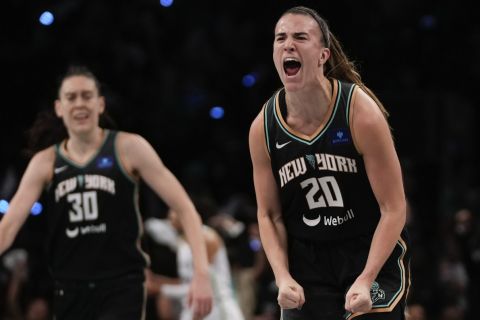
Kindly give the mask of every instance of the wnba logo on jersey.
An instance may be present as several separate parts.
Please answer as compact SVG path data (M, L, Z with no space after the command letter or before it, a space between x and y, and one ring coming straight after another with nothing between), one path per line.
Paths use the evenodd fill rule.
M335 130L334 130L331 135L331 143L334 144L344 144L350 142L350 137L348 132L347 129L343 128Z

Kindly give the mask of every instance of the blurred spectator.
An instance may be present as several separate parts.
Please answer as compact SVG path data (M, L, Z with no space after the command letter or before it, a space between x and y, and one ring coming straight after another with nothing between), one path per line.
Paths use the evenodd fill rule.
M146 313L146 320L174 320L173 315L178 314L177 310L173 310L174 307L170 302L161 295L160 288L155 278L159 275L161 275L172 278L178 278L176 258L176 253L167 246L154 241L147 231L143 239L143 247L150 257L150 266L146 273L147 300ZM162 215L156 215L154 219L166 218L166 214Z
M463 320L465 311L467 308L467 287L469 279L465 266L461 258L460 249L450 228L444 234L443 246L437 267L438 274L436 284L436 296L435 301L437 305L437 310L439 310L439 319L450 319Z
M242 311L247 320L262 318L268 318L277 312L276 293L276 287L272 290L273 274L267 261L266 256L261 243L256 215L256 208L251 199L247 196L239 193L232 196L220 210L218 214L212 217L208 220L208 224L215 228L222 236L225 240L232 268L232 275L238 298Z
M10 274L10 279L7 287L6 298L6 319L22 319L23 315L21 303L23 290L25 284L28 278L28 255L25 249L13 249L3 256L3 264Z
M458 248L459 254L469 279L468 283L466 283L467 289L467 310L466 319L471 320L477 319L476 305L480 300L480 231L479 220L470 209L462 208L455 213L453 219L453 231L458 244Z
M4 169L2 168L0 172L0 199L9 198L13 194L18 183L18 178L17 173L14 166L11 163L8 167Z
M429 308L436 308L434 301L435 298L432 284L436 282L436 273L432 272L432 267L436 262L436 256L431 251L428 246L428 235L422 227L422 217L417 210L412 204L410 200L407 200L407 219L406 224L408 231L411 245L409 249L412 257L410 267L412 280L407 303L410 307L407 313L411 319L424 319L428 318Z
M0 310L0 317L4 320L46 320L50 318L50 305L47 297L41 295L35 290L34 286L43 278L36 273L37 269L31 270L32 264L30 260L28 252L24 249L18 248L14 248L3 255L2 264L4 272L4 278L6 275L5 294L1 296L5 299L2 303L3 307L3 314Z
M407 308L406 316L406 320L427 320L425 308L421 305L419 304L412 304L414 305L409 305Z
M147 287L153 289L149 290L155 292L155 286L162 293L158 303L162 303L163 297L167 297L174 301L180 301L182 307L179 314L174 313L165 316L165 312L159 312L165 317L178 318L184 320L191 320L193 316L187 300L191 281L193 274L193 259L189 245L183 237L183 231L176 212L170 209L167 220L162 219L150 218L145 221L145 229L148 234L154 241L166 245L176 252L178 272L179 278L171 278L147 272ZM225 319L238 320L243 320L244 318L235 298L232 283L230 266L223 241L214 229L204 226L203 232L207 245L207 250L210 266L210 273L212 280L212 286L214 290L214 299L213 308L210 314L203 319L207 320L221 320ZM201 212L200 205L196 204L197 209Z
M440 314L439 320L463 320L465 312L464 309L459 306L451 305L447 305L447 306L443 308Z
M38 297L31 300L26 309L25 316L25 320L46 320L50 319L50 308L48 302L45 298Z

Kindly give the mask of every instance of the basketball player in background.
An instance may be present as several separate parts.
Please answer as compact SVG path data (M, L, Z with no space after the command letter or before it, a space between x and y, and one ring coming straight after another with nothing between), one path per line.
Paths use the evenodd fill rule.
M29 213L34 203L45 190L47 199L49 264L55 284L54 303L54 319L82 320L89 319L120 319L131 320L144 318L146 293L144 286L144 271L149 259L140 249L141 219L138 209L138 187L140 179L144 180L178 215L193 253L194 274L189 293L189 301L196 319L200 319L211 311L212 296L205 243L202 234L201 220L194 206L179 182L163 163L150 144L139 135L106 129L99 124L105 108L105 100L100 91L100 85L94 74L84 67L71 67L62 78L54 106L59 126L48 128L55 136L49 138L54 144L35 153L30 161L7 211L0 224L0 255L10 246ZM45 132L46 123L44 119L38 122L32 132Z

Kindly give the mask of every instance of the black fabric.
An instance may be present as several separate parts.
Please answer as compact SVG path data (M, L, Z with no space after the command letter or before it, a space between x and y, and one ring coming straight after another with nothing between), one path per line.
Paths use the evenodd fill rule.
M367 319L402 320L410 281L409 266L410 256L408 246L408 233L402 232L402 240L398 241L397 245L381 270L371 289L371 294L373 305L372 312L366 317L360 318L357 314L352 315L344 311L345 297L348 290L363 269L367 259L371 241L371 236L362 236L352 240L329 244L295 240L289 241L289 264L291 276L304 288L306 302L301 310L283 310L283 320L294 319L316 319L320 320L341 319Z
M134 275L134 274L108 279L93 281L79 281L81 282L70 281L56 282L54 296L54 309L55 319L60 320L139 320L144 319L144 310L145 299L144 278L142 274Z
M319 128L315 134L308 137L290 128L280 110L286 108L285 93L284 89L277 91L266 103L264 111L266 142L270 154L272 170L277 183L281 203L283 218L289 236L320 241L342 240L373 232L380 218L380 212L378 204L369 183L362 156L358 153L352 139L349 122L349 112L355 85L333 80L332 111L323 128Z
M87 163L81 166L68 159L60 150L58 145L53 180L47 191L48 204L47 210L49 237L49 259L53 277L58 280L86 280L107 278L130 272L141 272L147 263L147 256L140 251L139 238L141 218L137 208L138 188L136 183L125 174L115 152L116 131L106 131L105 140L95 156Z

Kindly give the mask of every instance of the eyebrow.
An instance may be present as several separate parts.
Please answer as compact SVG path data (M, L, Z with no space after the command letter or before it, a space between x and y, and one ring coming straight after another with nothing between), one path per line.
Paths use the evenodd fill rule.
M94 93L94 91L89 89L85 90L79 90L65 91L63 94L67 96L68 95L82 94L89 93Z
M296 37L301 36L305 36L309 34L306 32L296 32L292 34L294 35L292 36ZM275 34L275 37L282 36L284 36L288 33L284 32L280 32Z

